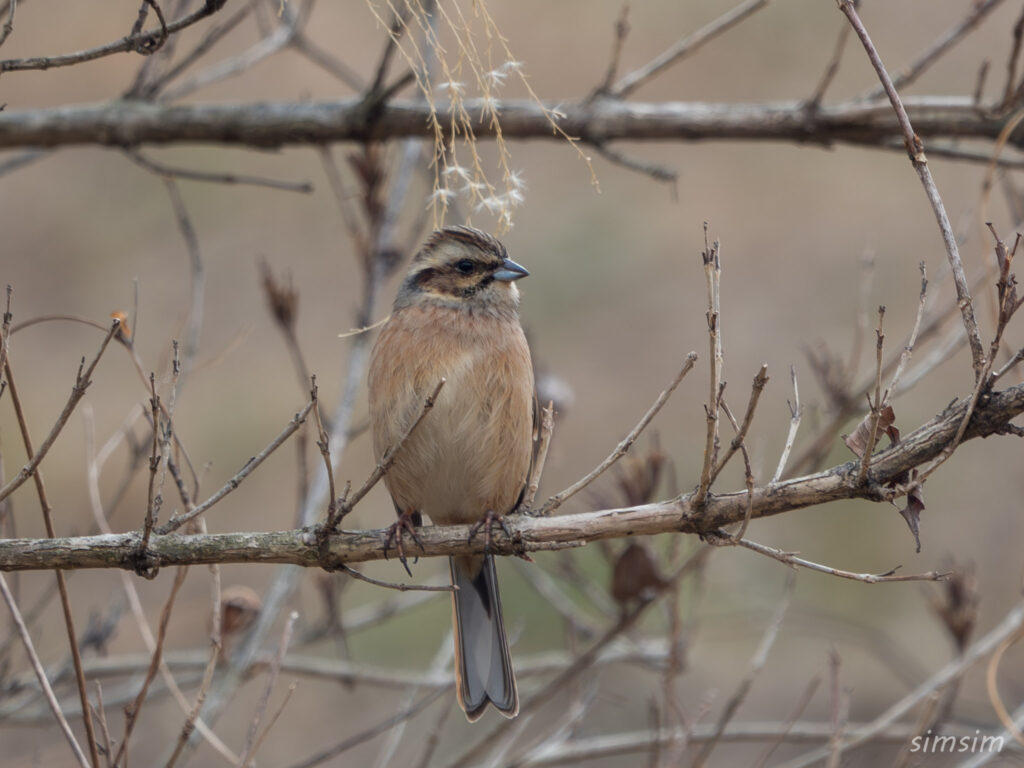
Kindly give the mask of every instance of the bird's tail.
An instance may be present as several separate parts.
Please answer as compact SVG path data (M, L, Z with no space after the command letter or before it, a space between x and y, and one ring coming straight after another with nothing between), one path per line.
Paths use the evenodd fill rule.
M450 562L452 584L458 588L452 592L455 647L455 669L458 701L470 722L480 718L489 701L506 717L516 717L519 707L517 690L504 628L494 558L488 554L483 556L451 557Z

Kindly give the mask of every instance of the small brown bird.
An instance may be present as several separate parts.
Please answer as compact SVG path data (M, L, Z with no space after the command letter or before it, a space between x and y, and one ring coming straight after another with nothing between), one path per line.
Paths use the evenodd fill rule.
M369 368L369 406L376 459L403 436L442 377L447 380L432 410L402 446L384 479L400 518L393 528L400 544L403 528L410 531L424 513L436 524L489 524L515 509L521 499L532 461L535 405L533 372L529 349L518 318L519 293L514 282L529 273L507 257L506 249L493 237L470 227L454 226L435 231L414 258L395 301L393 311L374 347ZM455 663L458 701L471 722L479 718L489 702L508 718L518 713L518 696L505 633L493 556L450 557L455 642Z

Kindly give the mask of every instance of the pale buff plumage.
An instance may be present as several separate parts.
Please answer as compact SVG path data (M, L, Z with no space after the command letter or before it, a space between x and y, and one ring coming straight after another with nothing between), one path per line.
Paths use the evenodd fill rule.
M447 381L432 410L404 444L384 480L400 515L426 514L436 524L475 524L488 514L505 515L518 504L531 464L534 411L534 384L529 349L518 319L518 292L513 282L527 273L508 259L503 246L492 237L468 227L451 227L435 232L416 256L396 300L394 310L375 345L369 371L370 414L375 454L379 459L388 447L395 444L422 410L424 400L443 377ZM452 559L452 580L461 589L453 595L459 701L471 721L480 716L489 701L509 717L517 714L518 700L502 621L493 559L489 556Z

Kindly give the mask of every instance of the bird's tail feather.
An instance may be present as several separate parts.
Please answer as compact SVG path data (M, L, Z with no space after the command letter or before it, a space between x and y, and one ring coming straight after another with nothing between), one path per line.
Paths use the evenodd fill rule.
M519 707L517 690L504 628L494 559L490 554L482 556L460 557L450 558L452 584L458 588L452 592L455 644L455 663L458 701L471 723L480 717L490 701L505 717L515 717Z

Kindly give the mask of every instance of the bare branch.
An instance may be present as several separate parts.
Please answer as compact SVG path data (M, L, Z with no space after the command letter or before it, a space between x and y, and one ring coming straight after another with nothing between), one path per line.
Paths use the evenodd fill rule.
M54 147L83 144L118 147L176 143L255 147L309 146L348 141L384 141L404 137L433 140L427 121L435 117L441 126L459 125L459 118L443 105L434 106L411 100L391 100L368 116L361 98L329 102L294 102L162 104L126 101L21 111L0 111L0 148ZM638 103L604 99L593 102L570 99L543 102L503 99L499 110L501 135L506 139L552 139L550 115L556 114L559 127L588 145L617 141L704 140L782 141L824 146L846 143L857 146L876 146L904 138L899 121L892 112L874 103L845 102L809 112L801 100L751 104L666 102ZM908 97L905 106L920 137L995 140L1007 123L969 97ZM498 132L493 122L480 115L487 105L479 99L467 99L462 103L476 140L494 139Z
M856 461L851 461L824 472L755 488L751 503L746 490L715 495L699 506L693 494L666 501L624 508L549 517L515 516L507 522L511 536L495 530L491 543L494 554L510 554L580 546L586 542L629 535L646 535L666 532L705 533L743 521L750 502L752 520L842 498L860 498L889 502L899 491L883 487L912 469L936 457L957 434L969 404L960 401L918 429L901 437L901 442L873 455L872 484L856 484ZM325 550L320 550L315 532L303 529L283 532L153 536L149 553L156 565L246 562L273 562L319 567L325 558L334 565L383 559L386 529L332 534ZM0 570L29 570L63 568L134 568L137 564L137 533L90 537L0 540ZM1009 420L1024 412L1024 384L989 394L974 410L963 439L999 434ZM424 547L420 557L482 553L486 544L478 537L468 542L468 526L428 526L418 530Z

